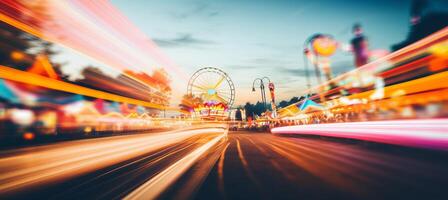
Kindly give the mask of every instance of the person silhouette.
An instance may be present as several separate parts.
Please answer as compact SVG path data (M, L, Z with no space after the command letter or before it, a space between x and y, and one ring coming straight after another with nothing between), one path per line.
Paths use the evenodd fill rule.
M368 47L368 43L367 38L363 35L363 30L360 24L355 24L353 27L353 33L355 37L351 40L351 44L354 56L354 60L355 64L356 67L360 67L368 63L369 56Z

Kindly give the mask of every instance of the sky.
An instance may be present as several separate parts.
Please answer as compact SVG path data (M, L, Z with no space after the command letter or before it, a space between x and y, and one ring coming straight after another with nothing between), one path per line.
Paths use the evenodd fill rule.
M342 1L330 0L315 0L311 1L299 0L142 0L112 0L111 3L115 6L156 43L169 58L182 68L185 73L189 76L202 67L217 67L227 72L234 83L236 88L236 105L241 105L248 101L253 102L261 100L259 92L252 93L252 83L255 78L268 76L276 86L277 100L287 100L294 96L302 95L306 87L302 54L303 44L307 38L315 33L325 33L333 35L335 39L342 43L348 43L352 37L351 28L354 23L361 23L369 40L370 49L390 49L390 46L404 40L409 30L409 18L410 0L368 0L360 1L346 0ZM337 74L353 69L353 56L347 52L338 52L331 58L333 71ZM441 0L433 6L434 10L438 8L437 4L443 4ZM185 94L187 90L186 82L178 85L185 86ZM171 74L172 79L176 79L177 74Z

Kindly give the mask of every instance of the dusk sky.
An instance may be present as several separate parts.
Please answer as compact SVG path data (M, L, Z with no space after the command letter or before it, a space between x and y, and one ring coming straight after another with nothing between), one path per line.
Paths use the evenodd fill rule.
M163 0L158 1L138 0L131 1L123 0L111 0L113 4L121 11L138 27L145 33L178 65L190 76L197 70L203 67L211 66L221 68L229 74L236 86L236 105L241 105L248 101L256 101L260 99L259 93L251 93L252 81L258 77L269 76L276 85L278 99L282 100L301 95L306 86L303 68L302 46L307 37L317 32L332 34L340 43L348 43L352 36L351 29L354 23L361 23L368 38L371 49L384 49L389 50L391 45L403 41L408 32L410 0L391 1L387 0L345 1L323 0L309 1L293 0L289 1L223 0L206 1L190 0ZM333 71L337 74L353 69L352 55L347 52L338 52L332 59ZM439 1L432 5L432 10L437 9L444 1ZM171 74L172 78L176 80L176 74ZM186 82L179 84L185 86L186 93Z

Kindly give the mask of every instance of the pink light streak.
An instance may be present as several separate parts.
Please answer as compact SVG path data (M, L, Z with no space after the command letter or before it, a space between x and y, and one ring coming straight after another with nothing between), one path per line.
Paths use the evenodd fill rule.
M315 135L362 140L367 141L413 147L436 149L448 150L448 119L426 119L424 120L403 120L383 121L361 122L340 123L301 125L274 128L270 131L274 134L283 135L287 134L308 135Z
M144 72L150 75L154 68L162 67L171 73L186 80L188 79L179 67L163 53L157 45L126 18L123 14L107 1L103 0L95 1L78 0L60 1L43 1L38 7L35 3L26 1L6 0L0 3L0 13L1 13L22 23L34 30L32 34L49 41L57 43L67 48L75 50L107 65L118 71L130 70L136 72Z

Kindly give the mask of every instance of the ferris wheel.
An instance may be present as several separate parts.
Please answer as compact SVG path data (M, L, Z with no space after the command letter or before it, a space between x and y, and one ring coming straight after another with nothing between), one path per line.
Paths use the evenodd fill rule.
M189 81L187 90L189 95L202 98L203 100L208 102L212 101L221 103L226 104L229 109L234 104L235 96L235 88L233 83L228 74L220 69L212 67L206 67L201 69L200 69L193 74Z

